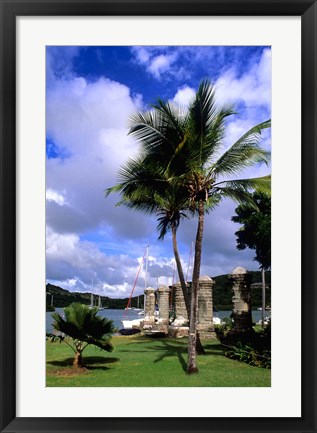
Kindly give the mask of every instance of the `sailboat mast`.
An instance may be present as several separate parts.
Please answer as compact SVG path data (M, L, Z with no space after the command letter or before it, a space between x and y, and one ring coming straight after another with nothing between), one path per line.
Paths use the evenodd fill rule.
M144 280L145 290L147 287L147 283L148 267L148 260L149 254L148 256L149 251L149 247L147 244L146 251L146 261L145 272L145 276Z
M133 294L134 290L135 289L138 278L143 265L145 257L146 257L147 247L146 248L143 256L137 273L132 290L126 307L124 312L123 317L124 318L126 313L129 308L130 307Z
M149 249L149 245L147 245L146 248L146 262L145 271L144 286L144 290L143 309L145 312L146 298L146 293L147 283L148 265Z
M93 290L93 278L92 276L91 291L91 307L95 306L94 305L94 301Z

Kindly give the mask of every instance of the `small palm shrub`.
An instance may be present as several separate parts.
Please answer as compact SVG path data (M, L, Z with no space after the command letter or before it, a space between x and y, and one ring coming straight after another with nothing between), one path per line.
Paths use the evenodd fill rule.
M83 367L83 361L82 354L88 345L93 345L108 352L113 351L113 347L110 342L114 329L112 321L97 315L99 308L90 308L89 306L78 303L74 303L64 309L64 317L57 313L52 314L54 321L52 325L55 330L60 334L47 334L47 337L53 342L57 341L64 342L72 349L75 355L73 365L76 367ZM70 343L67 337L72 338Z

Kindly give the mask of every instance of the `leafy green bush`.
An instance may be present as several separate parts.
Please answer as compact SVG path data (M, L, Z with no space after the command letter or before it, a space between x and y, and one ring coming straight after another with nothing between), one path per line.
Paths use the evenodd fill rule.
M234 338L226 337L221 340L223 344L229 348L225 353L227 357L256 366L264 368L271 368L271 322L269 322L267 326L262 330L244 335L235 335Z
M236 346L232 346L229 350L225 352L225 356L232 359L238 360L238 361L247 363L247 364L264 368L271 368L271 351L267 349L263 350L261 354L255 347L245 344L239 341Z
M232 319L228 317L224 317L222 320L222 324L220 325L215 325L215 331L218 338L221 341L225 338L227 334L233 327L233 323Z

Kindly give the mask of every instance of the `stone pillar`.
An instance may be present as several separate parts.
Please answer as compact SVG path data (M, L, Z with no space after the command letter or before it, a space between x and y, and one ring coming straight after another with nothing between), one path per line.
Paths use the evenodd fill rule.
M241 267L236 267L228 278L232 281L233 285L232 289L233 293L233 309L232 316L234 324L233 328L231 332L234 333L248 332L253 330L252 325L251 298L251 292L250 288L252 277L245 269Z
M153 288L148 288L144 290L145 296L145 301L144 322L149 323L154 323L155 302L155 297L154 290Z
M186 307L180 282L177 283L173 285L173 289L175 292L175 324L181 325L182 324L187 324L188 318Z
M201 276L199 280L198 306L198 320L197 329L201 338L215 338L215 330L213 322L213 310L212 289L215 283L209 276Z
M175 317L168 329L169 336L172 338L180 338L184 337L188 335L188 317L186 307L180 282L178 282L172 285L172 295L174 302L174 306L173 304L174 309ZM190 297L190 285L191 284L187 283L187 288Z
M158 298L159 316L159 323L164 324L169 324L169 299L170 289L166 286L162 286L157 289L158 294Z

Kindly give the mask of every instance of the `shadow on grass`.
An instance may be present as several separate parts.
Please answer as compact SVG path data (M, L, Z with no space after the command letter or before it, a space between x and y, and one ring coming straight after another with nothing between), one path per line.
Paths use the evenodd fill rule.
M185 359L184 360L184 355L188 356L187 355L187 348L181 347L177 347L177 342L169 342L162 340L161 342L164 346L154 346L152 349L156 351L160 351L163 353L153 362L159 362L170 356L177 356L182 367L185 372L187 371L187 363ZM203 344L206 353L203 355L198 355L199 357L212 356L224 356L222 344Z
M110 364L118 362L121 359L117 358L109 358L94 356L89 356L85 357L84 355L83 360L85 369L92 370L96 370L98 369L103 370L107 370L110 368L106 366L103 365L106 364ZM47 361L47 365L48 364L60 367L68 367L73 365L74 358L67 358L63 360L49 361Z
M155 346L150 348L154 350L163 352L161 354L154 362L155 363L162 361L166 358L171 357L175 357L176 355L178 359L184 372L186 372L187 368L187 364L185 359L184 357L184 353L186 356L187 350L183 347L185 346L179 347L173 343L162 340L161 339L162 346Z
M186 372L187 368L187 349L188 341L183 339L173 339L161 338L153 339L140 336L136 339L127 342L127 346L132 345L137 345L135 352L139 353L143 352L146 353L152 351L161 353L160 354L157 359L154 360L154 364L155 363L162 361L166 358L171 357L177 357L181 365L182 369ZM199 357L212 356L224 356L224 348L220 342L218 343L213 342L213 343L201 341L205 350L205 355L198 355ZM150 345L148 345L141 350L138 348L142 345L149 343L153 343ZM125 350L120 349L123 352L129 352L133 349Z
M206 355L224 355L224 351L225 349L223 345L220 342L216 344L204 344L204 342L202 342L204 348L206 352Z

